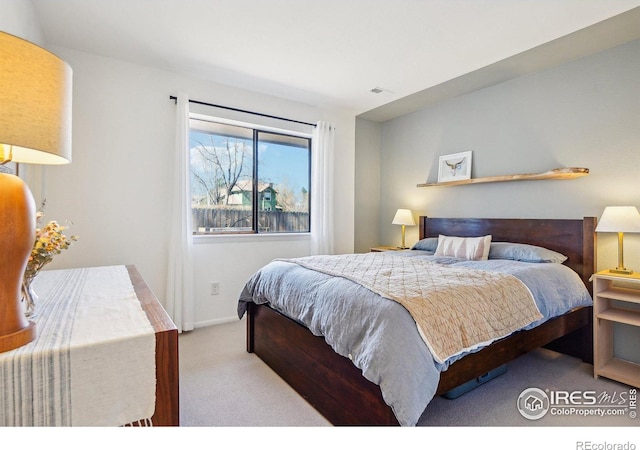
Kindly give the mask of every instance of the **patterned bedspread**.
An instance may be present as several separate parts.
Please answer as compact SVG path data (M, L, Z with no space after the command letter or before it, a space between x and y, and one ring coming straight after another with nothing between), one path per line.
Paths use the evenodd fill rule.
M391 252L348 255L314 256L287 260L309 269L330 275L343 277L359 284L383 297L396 301L407 309L415 321L419 332L437 362L442 363L453 356L472 350L506 336L542 318L531 293L524 283L514 276L507 274L442 265L420 259L397 256Z

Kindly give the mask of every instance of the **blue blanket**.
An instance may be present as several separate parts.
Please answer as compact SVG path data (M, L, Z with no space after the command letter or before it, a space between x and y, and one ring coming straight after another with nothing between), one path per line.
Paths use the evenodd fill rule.
M418 332L415 322L407 310L398 303L384 298L345 278L334 277L310 270L292 262L273 261L254 274L246 284L239 298L238 315L241 319L247 310L247 302L269 303L271 307L306 326L314 334L320 336L340 355L350 358L367 379L380 386L384 400L392 409L401 426L414 426L435 394L439 382L440 372L447 369L450 364L465 355L457 356L440 364L435 361ZM395 253L400 257L414 257L425 258L444 264L512 274L518 278L531 290L543 318L524 327L531 328L551 318L561 315L578 306L591 305L591 297L577 274L567 267L556 263L528 263L504 260L469 261L455 258L436 257L424 251L412 250Z

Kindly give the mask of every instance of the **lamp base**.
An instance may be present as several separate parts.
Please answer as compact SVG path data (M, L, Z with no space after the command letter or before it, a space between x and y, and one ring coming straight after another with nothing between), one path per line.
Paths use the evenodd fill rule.
M6 335L0 336L0 353L18 348L34 340L36 336L36 331L35 322L29 321L27 326L14 333Z
M628 269L624 268L618 268L614 269L608 269L609 272L613 274L631 275L632 274L634 273L633 270Z
M26 320L24 307L21 303L21 288L25 270L35 237L35 207L33 197L25 183L18 176L0 173L0 252L0 320L0 353L23 346L36 338L36 323Z

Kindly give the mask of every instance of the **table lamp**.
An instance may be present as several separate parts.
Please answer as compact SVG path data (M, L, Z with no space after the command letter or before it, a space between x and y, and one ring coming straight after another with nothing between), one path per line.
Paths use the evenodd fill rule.
M398 209L391 224L402 225L402 242L399 248L404 249L409 248L405 246L405 226L412 226L416 225L413 215L412 211L408 209Z
M611 206L606 207L599 221L595 230L597 232L612 232L618 234L618 266L614 269L609 269L610 273L625 274L630 275L633 271L624 267L623 244L623 234L626 232L640 233L640 214L635 206Z
M72 70L65 62L46 50L32 43L0 31L0 164L8 163L63 164L71 161L71 98ZM36 336L35 323L26 319L21 301L21 286L25 270L35 240L35 202L27 185L17 176L0 172L0 258L0 352L11 350L31 342Z

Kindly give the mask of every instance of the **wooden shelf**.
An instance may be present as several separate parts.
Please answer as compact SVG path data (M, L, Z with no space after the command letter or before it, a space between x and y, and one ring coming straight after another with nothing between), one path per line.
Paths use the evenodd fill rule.
M640 326L640 311L636 310L633 310L629 308L615 307L610 307L596 314L598 319L606 320L619 323L622 323L634 326Z
M640 298L638 295L638 290L634 289L625 288L612 286L597 293L600 297L627 302L636 303L640 303Z
M568 168L558 168L542 173L509 175L475 178L442 182L418 184L417 187L425 187L448 186L474 184L497 182L535 180L562 179L571 179L583 176L588 175L590 169L584 168L570 167Z
M603 365L597 369L596 378L599 376L603 376L610 379L616 380L631 386L640 386L640 365L636 364L632 362L616 358L612 358Z

